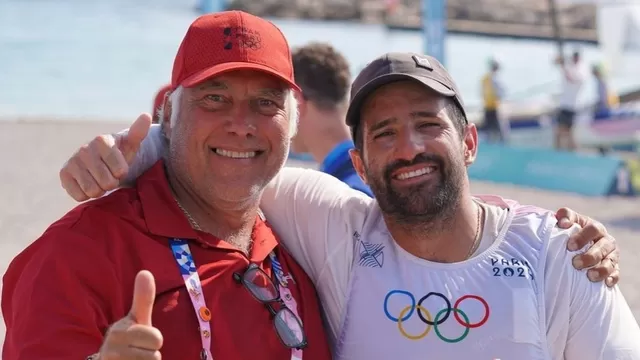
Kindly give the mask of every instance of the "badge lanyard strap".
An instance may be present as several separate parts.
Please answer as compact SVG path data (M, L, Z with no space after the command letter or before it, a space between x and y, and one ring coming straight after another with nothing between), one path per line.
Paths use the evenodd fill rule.
M271 262L273 271L279 284L278 288L280 296L287 308L293 312L302 325L302 320L298 313L297 303L288 286L288 280L290 280L295 283L292 277L288 279L284 276L284 273L281 265L273 251L269 255ZM302 360L302 349L292 348L291 355L291 360Z
M202 343L201 360L214 360L211 351L211 329L210 325L211 313L207 307L204 298L200 279L187 241L175 238L169 240L173 255L178 265L181 275L183 279L199 323L199 329ZM278 287L280 295L285 305L294 313L296 317L302 321L298 313L297 303L288 286L288 279L295 283L292 277L285 277L282 267L275 254L272 251L269 255L272 265L272 269L280 286ZM302 349L291 348L291 360L302 360Z
M201 282L187 241L180 239L170 239L170 244L173 255L176 261L188 292L199 323L199 329L202 343L201 360L213 360L211 352L211 332L210 325L211 315L210 311L206 306L202 290Z

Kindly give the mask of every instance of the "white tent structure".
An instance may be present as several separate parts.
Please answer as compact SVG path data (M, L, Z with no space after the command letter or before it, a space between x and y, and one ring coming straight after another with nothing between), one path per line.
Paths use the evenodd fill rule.
M597 25L599 45L602 52L604 62L608 65L611 75L630 73L637 73L637 56L624 56L632 52L640 54L640 0L557 0L561 3L594 3L597 7ZM601 145L634 144L640 148L640 124L638 120L638 111L637 104L631 104L629 109L624 109L625 116L608 121L593 125L587 128L576 129L583 145ZM637 86L638 79L627 79Z
M598 35L599 43L605 60L614 74L619 71L624 72L631 67L637 68L637 63L626 63L622 54L629 51L640 52L640 0L556 0L561 4L595 4L597 7L597 17Z
M597 27L600 52L599 62L605 65L611 85L619 92L637 89L640 82L638 67L640 60L640 0L555 0L558 6L573 4L594 4L597 8ZM580 145L590 147L605 146L626 146L631 145L640 148L640 104L629 104L618 109L609 121L596 123L592 121L592 111L585 111L579 115L575 129L575 137ZM544 116L539 119L540 128L511 131L510 143L529 144L542 147L552 147L552 117ZM503 113L516 114L539 113L543 109L555 109L555 100L551 98L547 101L505 104Z
M597 12L598 34L601 49L611 66L612 70L619 69L624 71L630 66L637 66L637 64L627 64L623 59L622 53L629 51L640 51L640 0L633 3L627 3L615 4L607 3L599 4Z

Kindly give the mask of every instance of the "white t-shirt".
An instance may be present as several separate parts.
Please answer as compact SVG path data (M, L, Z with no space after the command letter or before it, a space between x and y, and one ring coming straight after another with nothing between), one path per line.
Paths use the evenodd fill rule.
M559 108L572 111L578 111L578 101L579 95L584 83L586 75L585 76L585 71L581 65L570 62L566 64L566 71L570 76L572 80L567 79L564 73L562 73L563 81L562 91L559 100Z
M329 327L329 336L335 345L341 334L347 303L351 295L350 288L360 241L375 243L376 238L390 237L379 228L386 228L381 217L376 215L379 209L375 200L361 194L334 178L310 169L285 168L264 193L262 204L263 211L287 248L314 281L325 311ZM610 289L600 283L591 283L583 272L575 271L570 261L575 254L566 250L566 241L573 230L562 230L553 226L545 253L538 254L544 263L541 279L544 303L545 342L551 359L640 359L640 329L618 287ZM490 245L497 239L507 217L505 209L496 206L484 206L488 210L482 239ZM442 266L455 266L459 264L436 264L425 269L424 279L446 282L446 278L441 278L437 275ZM368 335L372 344L384 340L375 336L377 326L371 326ZM405 262L416 261L410 254L404 254ZM513 319L502 319L507 323Z
M416 258L395 246L380 215L376 201L353 189L331 176L309 169L285 168L264 191L261 207L285 246L314 282L322 303L328 327L328 334L338 356L351 356L359 359L358 347L349 347L350 343L356 343L361 329L355 325L356 332L349 333L350 326L345 326L349 301L359 302L358 293L351 293L353 284L368 281L372 287L378 285L389 276L366 278L361 269L376 265L376 244L388 243L395 251L385 255L395 261L379 270L398 271L411 265L413 270L395 280L413 279L409 286L427 282L453 297L456 289L449 289L451 279L456 280L457 288L465 288L459 284L472 284L487 276L469 270L460 278L453 279L449 267L457 268L468 264L435 264ZM508 236L512 243L504 241L500 234L515 226L516 230L531 227L529 223L549 221L541 215L521 218L514 225L510 222L506 205L496 198L483 197L484 201L495 205L484 205L486 216L481 249L468 261L476 261L498 248L496 243L504 243L509 248L513 244L529 249L531 260L541 264L536 277L538 286L533 287L540 300L534 300L520 317L537 320L542 335L532 340L545 356L536 358L579 360L640 359L640 329L618 287L610 289L600 283L591 283L582 271L575 271L570 262L575 254L566 250L566 241L573 230L564 230L551 226L547 236L535 231L523 232L528 235L514 242L514 235ZM130 171L131 176L136 177L157 160L158 146L162 146L159 131L154 129L142 145L137 161ZM387 348L406 349L406 344L391 343L392 339L373 322L366 329L369 350L377 350L379 359ZM433 358L455 358L454 347L435 347L441 354L429 352ZM496 321L512 324L516 320L508 316L498 317ZM529 324L515 339L530 334L533 325ZM423 349L415 349L421 353L410 355L406 358L424 358ZM362 257L360 248L372 244L365 253L374 255ZM493 343L484 340L483 346L490 348ZM353 276L362 276L363 280L356 283ZM483 291L490 295L491 287L483 287ZM528 246L540 242L544 247ZM469 351L460 344L460 351ZM519 207L520 211L526 212L526 207ZM351 319L360 322L371 320Z

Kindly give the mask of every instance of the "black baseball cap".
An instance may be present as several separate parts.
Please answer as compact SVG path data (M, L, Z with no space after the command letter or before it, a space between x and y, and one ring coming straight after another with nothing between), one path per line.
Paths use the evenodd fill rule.
M371 62L358 74L351 87L351 96L346 118L347 125L351 128L352 138L356 140L357 129L360 123L360 114L361 106L369 95L382 86L394 82L406 80L417 81L437 93L452 99L466 117L463 100L455 83L448 72L438 60L428 55L406 52L392 52L382 55Z

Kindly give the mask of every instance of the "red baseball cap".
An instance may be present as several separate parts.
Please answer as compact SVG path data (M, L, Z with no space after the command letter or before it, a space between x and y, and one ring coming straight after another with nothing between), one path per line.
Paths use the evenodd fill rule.
M272 23L259 17L240 11L226 11L200 16L191 24L180 46L174 62L171 85L174 90L177 86L191 87L211 77L233 70L245 69L261 71L281 79L298 91L300 91L294 80L293 67L289 45L282 32Z

